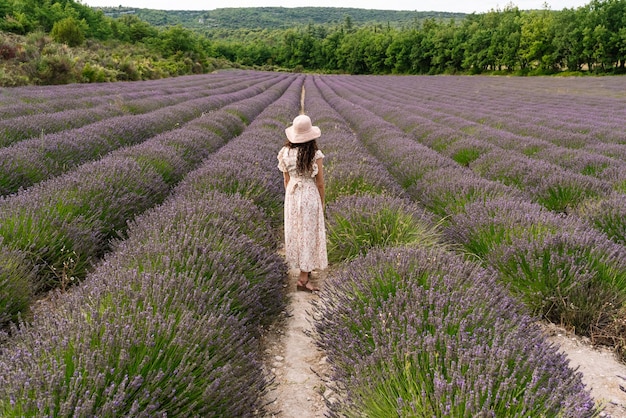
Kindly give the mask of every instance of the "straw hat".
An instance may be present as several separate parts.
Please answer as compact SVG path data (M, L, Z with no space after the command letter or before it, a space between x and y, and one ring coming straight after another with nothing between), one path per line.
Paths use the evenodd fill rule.
M298 115L293 121L292 125L285 130L286 136L291 143L298 144L308 142L321 136L321 131L319 127L313 126L310 118L306 115Z

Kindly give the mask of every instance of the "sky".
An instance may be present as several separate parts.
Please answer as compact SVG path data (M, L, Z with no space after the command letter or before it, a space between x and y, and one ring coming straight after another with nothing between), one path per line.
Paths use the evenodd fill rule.
M244 7L339 7L386 10L429 11L438 11L468 13L483 13L493 10L502 10L508 5L513 4L522 10L533 9L544 9L546 4L550 10L561 10L565 8L577 8L589 3L589 0L518 0L514 1L504 0L376 0L178 0L174 1L170 0L81 0L82 4L95 7L116 7L120 6L164 10L211 10L221 8Z

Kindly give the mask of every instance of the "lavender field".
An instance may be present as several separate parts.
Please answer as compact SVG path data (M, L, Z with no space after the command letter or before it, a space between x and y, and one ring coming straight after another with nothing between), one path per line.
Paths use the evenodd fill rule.
M567 78L331 76L232 71L146 82L4 89L0 96L0 416L263 416L271 377L261 363L261 335L288 305L287 268L281 256L283 186L275 157L284 141L284 129L302 108L323 131L318 145L325 153L329 277L315 305L315 342L327 355L341 399L329 406L331 416L547 416L592 417L601 409L563 355L546 341L537 323L552 321L614 348L616 357L626 358L626 80L618 77Z

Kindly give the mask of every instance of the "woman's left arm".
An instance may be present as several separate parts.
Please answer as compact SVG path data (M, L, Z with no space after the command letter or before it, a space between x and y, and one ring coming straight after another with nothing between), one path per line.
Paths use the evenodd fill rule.
M286 171L284 173L283 171L284 183L285 191L286 189L290 179L290 176L288 172Z
M323 160L324 159L320 158L316 160L317 168L318 166L318 171L316 177L315 176L316 184L317 188L319 192L322 204L322 206L324 206L325 198L325 186L323 168Z

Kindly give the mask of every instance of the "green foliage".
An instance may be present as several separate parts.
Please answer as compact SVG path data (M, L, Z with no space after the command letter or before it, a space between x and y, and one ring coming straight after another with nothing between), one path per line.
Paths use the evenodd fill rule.
M452 159L461 165L467 167L472 162L481 156L482 152L481 150L474 148L464 148L458 150L453 156L452 154Z
M107 7L100 9L108 16L119 18L130 14L157 27L164 27L180 25L202 33L219 28L228 31L258 29L285 29L310 25L331 25L344 24L347 30L360 26L369 25L385 25L390 24L396 27L404 27L411 26L425 19L439 19L446 20L465 17L463 13L428 11L424 12L411 10L374 10L358 8L324 7L288 7L224 8L200 11L180 10L166 10L143 9L128 7Z
M66 84L75 82L79 80L78 75L76 71L75 64L70 55L70 51L58 45L52 44L41 52L43 54L33 61L35 74L34 73L37 84L43 84L47 85L54 84Z
M28 312L28 309L30 304L32 291L32 285L35 281L34 271L30 265L22 254L8 249L1 245L0 239L0 330L11 322L16 323L19 315L25 316Z
M625 21L610 17L624 15L626 0L593 1L589 6L558 11L548 9L524 11L512 6L482 14L376 10L345 8L230 8L205 11L167 11L121 7L95 9L70 0L62 3L38 3L31 0L0 0L0 12L5 11L0 19L0 30L21 34L42 30L56 41L75 48L86 43L88 50L101 47L93 41L115 41L138 46L119 66L118 60L107 60L92 54L74 68L62 59L53 59L32 66L31 57L22 57L22 65L10 63L0 79L3 85L56 82L61 83L149 79L207 72L223 66L302 72L373 74L476 74L531 75L580 74L583 70L597 74L626 73L626 61L623 57ZM92 70L101 66L106 71ZM146 49L150 58L146 64Z
M439 233L436 227L413 206L401 200L381 195L372 197L347 196L340 199L328 208L328 256L330 262L340 262L353 259L360 255L365 255L370 249L404 245L418 245L428 247L436 246L439 242Z
M583 184L579 184L573 181L569 182L564 182L560 184L554 184L540 191L536 199L538 203L553 211L563 213L567 213L574 209L584 202L586 199L593 198L598 196L598 192Z
M82 45L85 39L84 32L80 23L74 17L68 17L56 22L52 28L51 35L56 42L64 43L71 47L74 47Z
M590 335L593 327L602 327L609 323L626 301L626 273L623 265L607 250L566 234L555 234L540 240L529 240L528 244L524 243L514 243L509 247L499 248L488 256L500 274L502 278L511 284L513 289L517 292L532 311L555 323L560 323L572 328L582 335Z
M86 63L82 70L82 74L83 80L90 83L97 82L103 82L111 80L107 76L107 72L104 68L97 65L93 65L89 63Z

